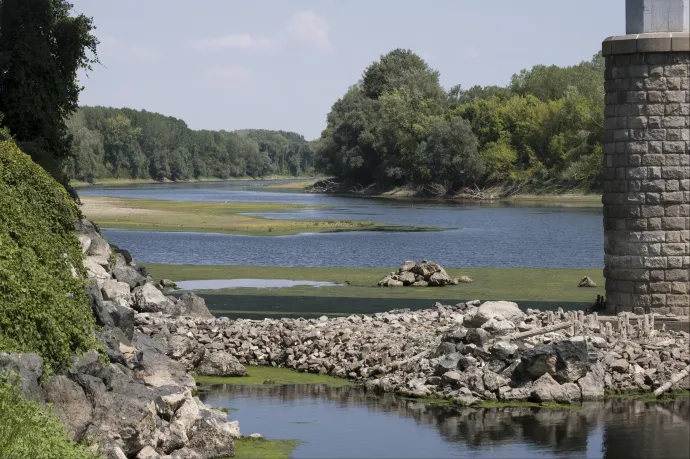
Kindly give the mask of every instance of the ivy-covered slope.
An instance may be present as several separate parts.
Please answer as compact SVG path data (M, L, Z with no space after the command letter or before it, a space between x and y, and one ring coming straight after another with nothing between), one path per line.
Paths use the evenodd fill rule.
M73 353L80 353L95 347L94 321L85 290L82 262L83 258L78 240L73 234L74 224L79 214L75 203L61 186L10 141L0 141L0 351L34 352L43 357L48 371L57 371L70 367Z

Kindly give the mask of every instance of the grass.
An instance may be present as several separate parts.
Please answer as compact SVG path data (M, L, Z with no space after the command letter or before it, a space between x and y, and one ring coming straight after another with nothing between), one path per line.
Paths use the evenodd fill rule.
M330 387L344 387L353 386L354 384L348 380L325 375L298 372L289 368L281 368L266 366L247 366L247 376L241 377L227 377L195 376L196 384L203 385L259 385L264 386L266 381L270 379L272 385L294 385L298 384L321 385L326 385Z
M235 459L290 459L293 450L302 442L296 440L275 440L259 439L243 438L235 441Z
M303 180L287 183L283 183L267 185L265 188L267 189L284 190L304 190L314 184L318 179L309 179L302 181Z
M431 230L433 228L421 228L387 225L369 221L323 220L309 221L268 219L263 217L244 215L248 213L277 212L315 207L277 203L224 202L184 202L157 200L92 197L85 197L81 198L83 205L82 210L86 217L94 221L101 227L143 231L186 232L205 232L246 235L264 235L273 236L320 232L389 230L406 231Z
M146 264L155 279L197 280L241 278L307 280L340 283L351 282L346 286L316 288L305 286L263 289L242 288L200 292L214 314L234 317L255 318L290 316L316 317L321 316L346 316L352 314L370 314L400 308L420 309L427 308L437 300L447 305L475 299L516 301L520 306L547 309L581 309L591 306L598 294L604 294L604 281L601 269L470 268L447 268L451 276L469 275L474 283L438 288L388 288L376 286L378 280L392 268L311 268L289 267L174 265ZM584 276L590 276L600 287L595 288L578 288L577 283Z

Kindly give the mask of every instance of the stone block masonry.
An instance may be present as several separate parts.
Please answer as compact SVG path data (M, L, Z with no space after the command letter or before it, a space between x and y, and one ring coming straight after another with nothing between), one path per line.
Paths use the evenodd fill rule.
M682 315L690 315L690 37L686 32L631 35L607 39L603 46L606 63L605 87L606 93L603 187L605 246L605 268L607 309L614 313L625 311L671 313Z

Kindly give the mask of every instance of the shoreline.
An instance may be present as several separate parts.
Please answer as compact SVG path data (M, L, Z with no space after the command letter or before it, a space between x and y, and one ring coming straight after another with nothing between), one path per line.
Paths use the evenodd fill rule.
M97 179L95 183L90 183L77 180L71 180L69 184L77 190L98 187L122 187L138 185L151 185L184 184L215 183L245 181L249 182L256 181L278 181L289 180L309 182L314 182L320 179L315 177L300 177L276 175L272 175L262 178L244 177L230 178L224 179L213 177L202 177L197 179L181 180L175 181L167 179L161 180L149 179L105 178Z

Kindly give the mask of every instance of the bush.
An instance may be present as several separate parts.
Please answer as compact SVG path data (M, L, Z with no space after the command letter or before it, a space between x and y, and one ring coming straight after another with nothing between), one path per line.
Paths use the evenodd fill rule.
M68 440L66 429L56 416L46 407L22 397L15 383L11 382L5 384L4 376L0 374L0 432L0 457L7 459L22 459L26 458L37 459L94 459L98 457L84 447Z
M72 355L95 347L94 322L86 294L80 245L73 232L79 213L75 203L61 186L10 141L1 141L0 146L0 250L0 350L20 352L35 352L44 358L48 373L71 367Z

